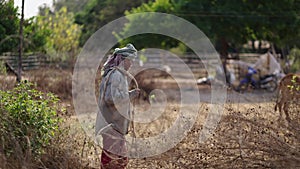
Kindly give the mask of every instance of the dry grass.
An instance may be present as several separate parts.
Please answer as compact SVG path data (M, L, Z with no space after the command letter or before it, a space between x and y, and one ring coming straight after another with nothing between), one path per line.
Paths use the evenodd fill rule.
M19 152L17 157L9 157L5 155L0 148L0 169L14 169L18 168L27 169L84 169L91 169L99 165L99 161L95 153L96 147L91 143L93 143L85 134L79 123L76 119L70 118L65 118L60 127L60 131L56 133L54 138L51 140L51 144L46 147L44 147L44 151L40 157L36 158L32 158L30 154L30 148L28 148L26 152L20 151ZM16 152L19 149L15 148Z
M34 70L35 71L26 72L26 79L35 84L36 84L37 88L38 89L44 92L50 92L55 94L62 100L70 100L72 96L72 75L71 70L67 70L51 68L45 68L42 70L38 70L40 71Z
M94 168L91 166L96 166L98 162L96 156L95 152L95 148L91 141L85 134L79 123L76 119L72 118L66 118L62 124L61 129L62 129L60 133L55 136L57 136L53 141L51 145L46 148L46 152L43 156L40 162L40 166L44 166L41 168L69 169L89 169Z
M0 90L7 90L11 89L15 86L16 82L16 77L14 75L6 74L0 74Z
M213 136L204 143L200 144L198 139L203 126L204 121L207 115L208 103L200 103L200 115L192 129L188 134L177 146L166 152L157 156L140 159L131 159L128 165L127 169L137 169L176 168L180 169L185 168L279 168L300 168L300 107L298 102L293 103L290 109L292 121L289 123L279 116L279 112L274 112L274 103L271 99L269 102L239 103L228 102L225 107L225 112ZM68 117L75 115L71 101L71 72L62 70L60 71L50 69L36 72L30 72L30 81L35 82L40 90L57 94L62 100L61 106L67 107L67 116L65 116L65 121L61 127L62 130L53 141L51 146L45 148L45 153L41 159L29 161L27 168L73 168L77 169L86 168L95 168L99 167L99 160L97 152L100 152L99 148L95 147L92 140L86 136L79 123L76 119ZM171 126L178 115L178 104L169 103L163 114L154 122L147 124L136 124L136 132L139 137L145 137L153 136L163 131ZM13 160L8 160L0 151L0 168L19 168ZM2 84L1 89L14 87L12 82L7 80L0 79ZM96 83L100 80L98 76Z
M199 135L203 125L203 119L200 117L186 138L174 148L163 154L158 156L142 159L138 159L132 160L128 168L196 168L283 168L300 168L300 145L299 114L293 123L286 123L282 119L278 119L278 114L273 112L273 103L264 103L262 104L227 104L226 111L215 132L211 138L201 145L199 142ZM207 110L203 106L202 111ZM299 107L295 112L299 112Z

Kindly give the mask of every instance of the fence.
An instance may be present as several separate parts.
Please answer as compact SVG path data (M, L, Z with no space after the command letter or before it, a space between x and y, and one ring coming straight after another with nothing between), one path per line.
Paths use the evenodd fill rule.
M195 76L195 78L206 77L207 75L207 70L204 66L208 63L212 64L218 61L210 58L203 59L201 60L197 55L193 54L187 54L183 56L180 56L180 59L171 55L170 53L156 52L151 51L144 53L147 58L146 65L147 63L147 67L156 68L163 68L164 65L169 66L173 74L174 72L184 78L185 74L181 72L184 70L184 62L188 66ZM49 64L49 60L45 54L37 53L25 53L22 57L22 70L31 70L38 69L45 66ZM7 63L16 71L18 67L18 53L5 53L0 56L0 61ZM244 61L248 63L254 63L258 58L262 54L252 53L240 53L238 60ZM227 67L234 71L235 76L238 78L240 74L240 69L237 65L231 64L230 60L233 60L228 58Z
M195 76L195 78L207 77L207 69L204 65L213 64L218 64L218 60L215 60L208 57L209 58L200 59L197 55L193 54L187 54L179 58L167 53L153 52L153 51L149 53L145 53L146 58L147 56L147 60L145 63L148 67L157 68L161 68L165 65L169 66L172 72L173 73L180 74L180 71L182 71L184 67L183 63L187 65L193 73ZM234 58L229 58L227 61L227 65L225 66L231 70L232 70L235 75L236 78L239 78L240 74L240 67L232 62L232 60L240 60L249 63L254 63L257 61L261 54L253 53L241 53L238 58L232 59ZM184 74L181 74L182 77L184 77Z
M39 69L39 68L44 66L47 64L48 60L45 54L37 53L25 53L22 57L22 70L28 70ZM11 66L12 69L17 70L18 66L18 59L19 55L16 53L5 53L1 55L0 56L0 61L7 64Z

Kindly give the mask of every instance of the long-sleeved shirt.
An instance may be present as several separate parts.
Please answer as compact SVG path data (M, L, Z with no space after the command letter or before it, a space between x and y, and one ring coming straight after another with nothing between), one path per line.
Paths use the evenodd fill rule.
M100 90L99 103L98 103L100 111L97 116L95 129L96 135L101 133L98 131L111 124L113 128L124 135L127 134L129 126L130 118L130 103L131 93L128 88L128 84L126 75L118 69L112 69L111 72L107 73L102 79L100 86Z

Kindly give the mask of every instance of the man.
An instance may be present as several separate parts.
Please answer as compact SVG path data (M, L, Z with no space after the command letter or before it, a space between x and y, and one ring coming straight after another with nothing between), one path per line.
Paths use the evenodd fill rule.
M129 70L134 60L137 56L137 51L132 44L127 44L127 46L123 48L116 48L113 54L107 60L104 65L102 79L100 86L99 107L100 111L97 116L96 123L96 139L98 140L100 135L102 138L103 148L101 156L101 168L111 168L116 169L120 168L125 168L128 162L126 155L127 152L126 147L125 136L128 132L129 125L130 119L130 100L131 100L139 96L140 90L136 89L129 91L128 86L127 76L129 76L128 70Z

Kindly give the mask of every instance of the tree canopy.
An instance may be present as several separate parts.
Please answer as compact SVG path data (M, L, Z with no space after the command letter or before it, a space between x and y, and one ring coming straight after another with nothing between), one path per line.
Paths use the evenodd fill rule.
M54 8L46 13L48 9L47 6L40 8L39 16L25 20L24 25L25 51L38 51L45 50L45 45L53 44L53 49L66 48L61 50L66 51L70 48L71 40L76 45L83 46L87 39L100 28L110 22L123 16L143 12L159 12L172 14L185 19L192 23L205 33L205 34L213 43L222 56L226 54L231 46L239 50L245 42L257 40L260 41L268 41L282 48L287 46L291 47L295 46L300 47L299 37L300 35L300 19L299 14L300 2L295 0L283 0L279 1L237 0L228 1L220 0L140 0L135 1L127 0L85 0L81 1L77 0L57 0L53 2ZM0 0L0 39L1 41L0 52L10 51L15 50L18 44L19 16L12 0ZM172 48L180 45L183 50L181 42L166 36L157 34L144 34L124 39L122 43L131 42L136 44L139 49L147 47L153 47ZM133 22L135 18L131 18L130 22L124 28L123 33L140 29L141 25ZM74 39L67 41L64 47L60 46L55 47L63 36L64 41L68 39L63 35L75 36L72 32L76 32L76 36L80 37L79 41ZM45 15L57 21L56 25L49 26L50 22L46 22ZM58 31L54 33L59 26L68 31ZM145 26L155 27L155 24L150 24ZM41 18L45 19L42 24ZM56 39L55 44L52 39ZM77 24L81 25L80 29ZM65 28L68 24L69 28Z
M299 14L300 2L290 0L274 1L255 1L245 0L241 1L235 0L231 1L215 0L204 0L200 1L196 0L157 0L154 2L149 2L131 10L126 15L141 12L161 12L173 14L189 21L194 24L207 35L216 46L220 53L226 55L228 48L228 44L240 45L240 46L249 40L266 40L280 46L293 45L295 44L295 40L299 39L299 35L300 19ZM150 43L157 43L166 44L168 40L158 42L151 38L143 38L145 47ZM131 29L136 29L136 25L131 25L131 21L124 30L125 32ZM139 37L132 37L127 41L135 41L139 39ZM150 42L144 42L149 39Z
M0 54L4 52L16 52L20 49L18 48L20 35L19 34L20 24L19 26L20 21L17 7L14 7L14 1L12 0L8 1L0 0L0 16L1 14L0 21ZM24 42L23 49L26 52L43 51L43 47L46 42L47 31L43 29L39 29L34 17L24 20L23 25L23 38Z
M131 8L136 7L148 1L149 0L134 0L136 1L128 0L121 0L123 1L115 0L90 0L86 5L83 10L77 13L75 17L75 22L83 26L82 31L82 33L80 39L80 43L81 47L86 42L88 38L100 28L111 21L125 15L124 13L126 10L130 10Z
M68 12L66 7L62 7L59 11L52 14L49 8L44 10L44 16L37 16L37 21L38 29L48 31L48 35L46 36L46 40L45 49L52 59L58 61L65 60L70 57L74 57L78 49L79 39L81 32L80 26L74 23L74 18L73 13Z
M17 12L17 8L14 7L14 1L12 0L7 1L5 0L0 0L0 48L0 54L4 52L10 52L14 50L17 47L19 38L18 31L19 26L18 25L19 21Z
M68 12L73 13L77 13L83 10L86 5L87 4L89 0L55 0L57 1L53 1L54 11L59 11L61 8L66 7Z

